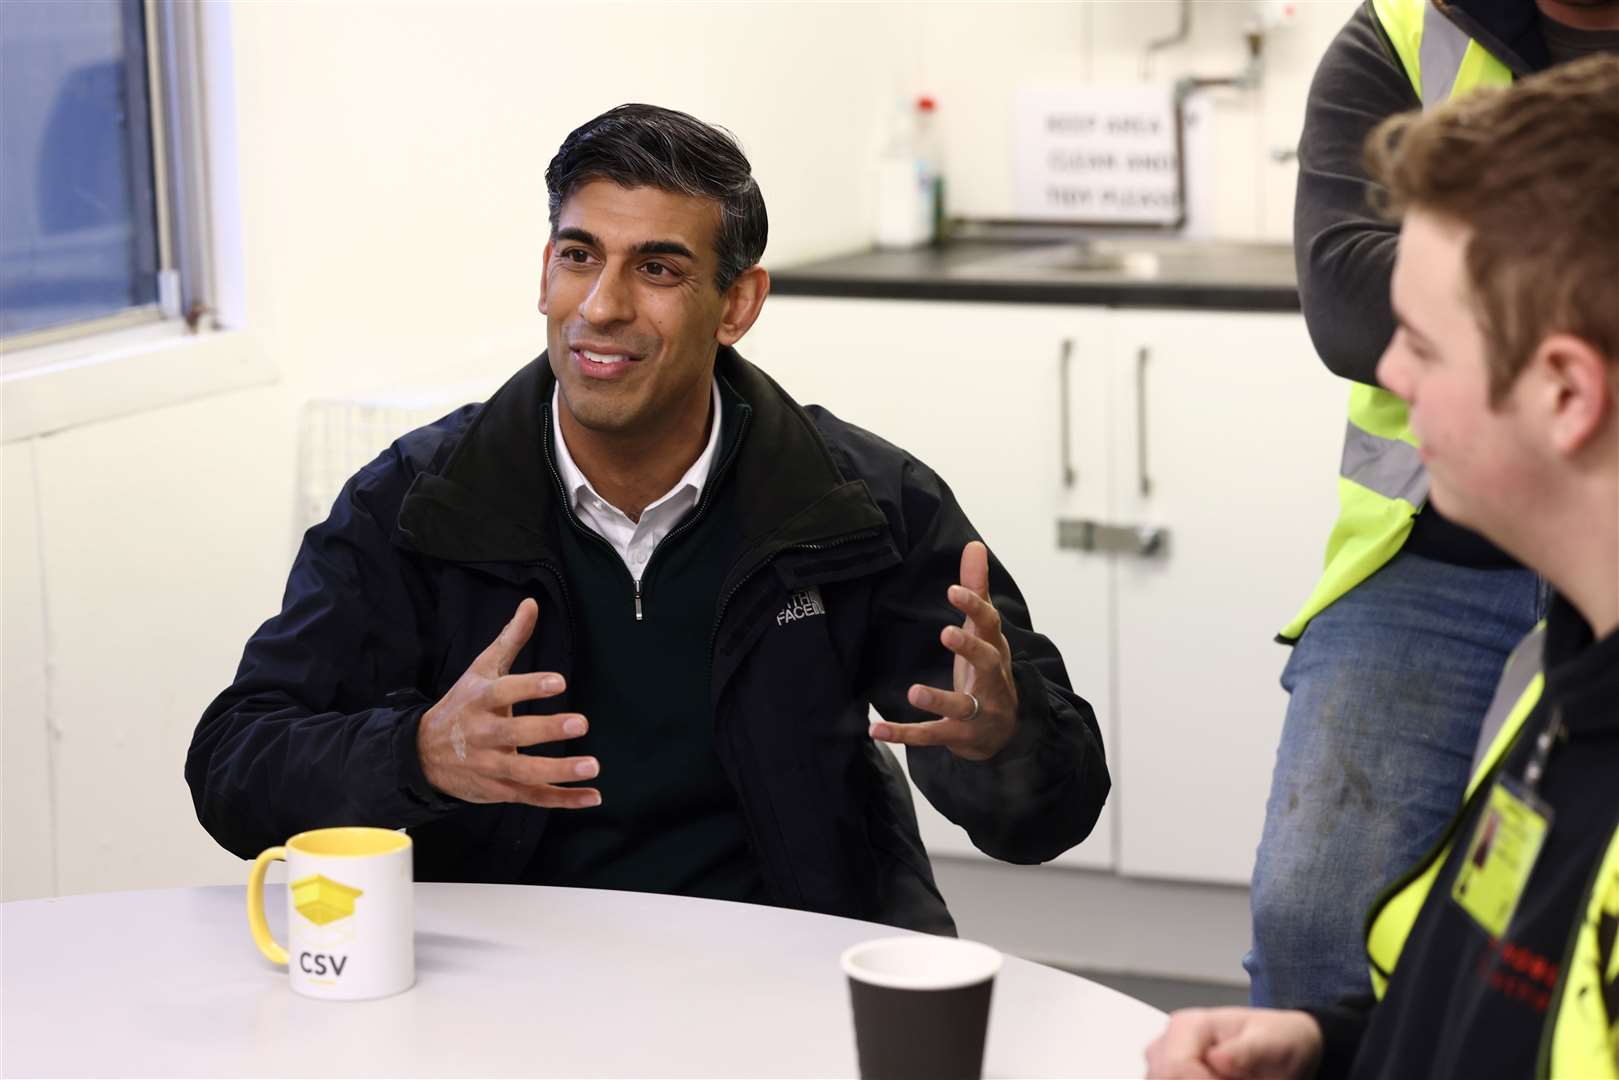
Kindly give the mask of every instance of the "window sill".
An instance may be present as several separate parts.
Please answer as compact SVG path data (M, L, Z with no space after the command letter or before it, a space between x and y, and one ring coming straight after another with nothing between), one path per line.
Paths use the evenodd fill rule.
M96 338L91 352L82 341L65 346L45 346L6 357L17 368L0 378L0 441L11 442L243 388L273 383L277 377L275 366L252 336L242 331L186 332L182 326L171 322Z

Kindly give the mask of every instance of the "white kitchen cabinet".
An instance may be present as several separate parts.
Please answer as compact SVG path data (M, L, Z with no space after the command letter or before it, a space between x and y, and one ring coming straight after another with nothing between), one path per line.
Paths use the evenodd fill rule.
M776 296L741 348L803 402L816 402L912 451L940 472L1028 598L1036 627L1058 644L1074 686L1097 709L1115 785L1108 807L1091 838L1056 862L1145 876L1245 884L1249 876L1286 701L1277 681L1287 654L1272 638L1313 586L1331 519L1347 389L1316 362L1301 315ZM924 841L937 854L972 853L965 835L918 799ZM1096 550L1059 549L1057 521L1092 523ZM1135 536L1157 538L1150 555L1125 550ZM1063 408L1072 481L1064 473Z
M1060 517L1106 515L1109 502L1107 373L1109 322L1105 311L1031 306L776 297L768 301L760 321L739 347L801 402L818 404L910 451L943 477L986 542L1013 575L1030 605L1034 627L1052 639L1064 657L1072 685L1095 708L1108 747L1112 747L1110 570L1104 560L1082 560L1055 548L1055 521ZM936 853L973 854L967 835L918 797L917 805L924 841ZM1108 809L1088 840L1059 859L1060 863L1096 868L1114 865L1112 809ZM1062 412L1068 406L1069 461L1075 467L1071 482L1065 477ZM1062 394L1066 361L1068 393Z
M1120 310L1114 317L1115 518L1165 529L1164 552L1152 558L1119 557L1116 564L1116 739L1109 753L1119 772L1120 870L1128 874L1247 884L1287 699L1277 680L1289 654L1272 637L1304 601L1320 571L1326 537L1336 511L1336 480L1348 389L1320 366L1299 315Z

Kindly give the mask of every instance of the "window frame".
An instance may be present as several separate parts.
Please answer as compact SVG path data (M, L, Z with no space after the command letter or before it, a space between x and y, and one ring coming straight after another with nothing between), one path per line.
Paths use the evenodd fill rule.
M247 328L238 172L231 4L191 4L143 0L159 258L159 302L0 339L0 442L10 442L87 423L276 380L276 370Z

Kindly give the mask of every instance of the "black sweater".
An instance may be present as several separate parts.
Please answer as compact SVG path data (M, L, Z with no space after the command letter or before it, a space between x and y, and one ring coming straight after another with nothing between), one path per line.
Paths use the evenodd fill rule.
M740 553L739 507L728 469L743 437L750 408L722 380L719 451L698 503L657 546L637 583L614 548L571 513L572 496L557 482L561 505L570 508L568 524L556 532L568 589L581 598L574 612L577 660L571 705L591 719L589 733L539 750L555 756L594 755L602 762L600 806L553 815L523 879L528 883L650 892L762 903L769 897L735 792L729 783L715 745L714 713L709 697L708 631L726 572ZM540 447L550 458L552 417L548 407Z

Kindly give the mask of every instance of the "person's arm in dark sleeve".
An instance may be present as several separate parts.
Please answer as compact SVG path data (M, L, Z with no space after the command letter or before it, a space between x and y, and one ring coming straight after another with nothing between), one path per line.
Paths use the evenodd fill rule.
M1013 863L1044 863L1083 840L1094 826L1111 785L1100 733L1092 707L1072 690L1061 656L1049 640L1031 629L1027 605L1007 571L990 552L990 598L999 613L1012 656L1012 675L1018 698L1017 726L1010 741L988 760L973 763L942 747L908 747L906 757L912 780L939 812L966 830L973 843L990 856ZM963 546L979 538L945 483L923 465L911 462L903 488L901 565L888 572L875 600L868 640L867 696L886 721L902 723L937 719L911 706L906 696L911 683L950 687L953 655L940 643L940 630L963 619L947 600L947 590L958 581Z
M1342 1080L1348 1076L1358 1049L1372 1018L1376 1005L1376 998L1370 993L1348 997L1333 1005L1304 1009L1317 1023L1323 1035L1323 1052L1316 1074L1316 1080Z
M1322 361L1337 376L1376 386L1375 368L1395 329L1389 294L1399 227L1381 218L1371 198L1379 188L1368 178L1363 156L1366 137L1384 119L1422 106L1391 45L1386 41L1367 3L1362 5L1330 45L1317 70L1311 86L1299 151L1294 240L1301 304L1311 338Z
M302 830L333 825L367 825L398 829L422 823L461 803L436 793L425 781L416 747L417 726L431 702L421 691L424 661L417 608L424 586L404 557L390 546L389 533L407 479L392 449L347 483L327 520L308 531L291 570L281 612L265 623L248 642L234 682L208 706L195 731L184 770L200 822L223 847L246 859Z

